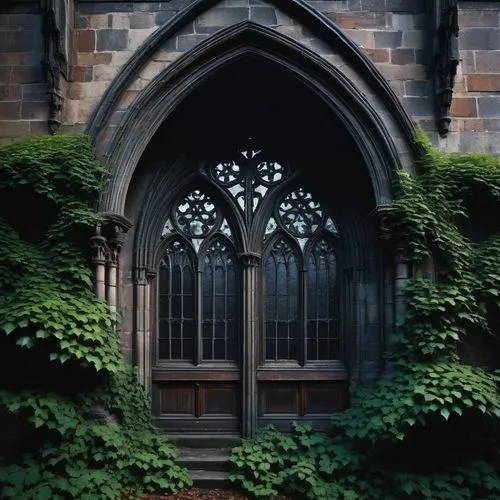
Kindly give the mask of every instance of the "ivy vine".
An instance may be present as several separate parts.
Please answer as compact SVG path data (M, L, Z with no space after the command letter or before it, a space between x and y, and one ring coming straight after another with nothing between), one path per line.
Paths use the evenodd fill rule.
M467 500L473 498L500 499L500 376L495 370L500 352L500 165L498 157L484 154L449 155L434 150L423 133L419 133L418 141L424 153L418 163L418 177L399 171L393 202L383 214L382 235L388 250L402 252L413 267L413 276L406 285L406 312L400 319L387 356L393 367L383 378L354 390L349 409L332 417L332 432L328 435L315 433L309 426L297 426L288 437L268 428L232 451L232 479L257 498L270 498L283 492L298 498L323 499L390 499Z
M148 397L138 382L132 369L123 361L117 329L117 318L93 292L91 271L88 265L89 232L98 222L95 204L106 178L106 171L93 156L88 138L81 136L52 136L26 139L0 147L0 375L4 382L0 394L0 421L5 432L0 441L0 498L27 499L119 499L149 491L172 492L191 485L186 471L175 464L176 450L152 424Z

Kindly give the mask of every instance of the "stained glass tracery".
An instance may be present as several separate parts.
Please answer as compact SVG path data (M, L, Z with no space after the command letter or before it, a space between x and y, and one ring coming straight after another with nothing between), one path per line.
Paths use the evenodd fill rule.
M183 234L190 243L174 238L167 248L160 269L159 358L169 360L232 361L238 359L238 336L241 329L237 310L244 294L249 292L241 288L239 263L236 258L235 240L228 222L236 220L220 209L208 193L196 188L174 206L164 226L162 237L170 237L177 232ZM334 359L339 356L340 346L338 321L337 258L333 241L338 234L337 225L311 193L299 187L280 195L263 229L261 254L265 256L262 262L264 328L263 335L264 359L271 362L285 360L303 363ZM243 213L246 226L241 231L248 231L253 217L266 197L274 196L276 186L283 193L282 185L290 176L289 166L267 159L261 150L245 149L233 160L213 163L206 171L214 184L226 191ZM195 310L200 311L196 321Z

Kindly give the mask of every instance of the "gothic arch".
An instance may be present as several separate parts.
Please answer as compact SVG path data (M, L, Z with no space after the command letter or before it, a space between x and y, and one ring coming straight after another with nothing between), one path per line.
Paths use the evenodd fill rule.
M188 7L173 20L151 35L109 87L87 126L87 133L93 137L96 149L110 170L110 183L100 202L100 211L124 214L124 205L129 183L138 161L158 127L193 90L220 69L243 57L250 56L270 61L310 88L323 99L326 105L332 108L355 139L365 159L371 178L377 206L382 206L390 200L393 170L402 169L412 172L416 151L412 123L388 83L361 49L343 34L341 30L323 16L315 12L301 0L275 1L283 10L291 12L343 56L374 93L366 94L339 69L314 52L288 37L273 30L251 22L245 22L223 29L186 53L159 75L143 90L125 113L115 132L108 139L106 127L121 95L136 72L161 45L187 22L214 4L213 0L198 0ZM383 103L383 107L374 105L376 100Z

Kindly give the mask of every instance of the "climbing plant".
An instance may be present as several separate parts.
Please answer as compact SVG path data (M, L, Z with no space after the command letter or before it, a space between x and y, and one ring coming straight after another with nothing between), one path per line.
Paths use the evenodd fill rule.
M232 451L233 479L257 498L268 498L279 493L289 493L299 498L324 499L409 499L450 500L478 498L500 499L500 376L494 369L500 355L499 327L500 305L500 166L498 157L484 154L449 155L434 150L423 133L418 133L418 141L423 153L417 165L418 175L414 177L399 171L393 202L383 215L382 234L387 250L402 253L415 271L405 288L406 306L404 317L400 317L386 357L393 367L382 379L357 388L352 395L350 408L332 417L332 432L327 435L299 426L287 437L268 428Z
M150 419L149 401L132 370L122 358L117 330L117 320L105 303L97 298L93 292L87 251L91 229L99 222L94 205L105 181L106 171L93 156L88 138L81 136L33 137L0 147L0 375L3 383L0 392L0 420L4 432L0 442L0 497L8 499L117 499L147 491L172 492L191 484L186 471L175 464L176 450L155 428Z

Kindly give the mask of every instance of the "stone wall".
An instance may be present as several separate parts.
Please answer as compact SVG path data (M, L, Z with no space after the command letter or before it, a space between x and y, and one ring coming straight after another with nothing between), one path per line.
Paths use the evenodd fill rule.
M388 81L415 122L423 127L437 146L446 151L477 151L500 152L500 38L500 4L496 2L459 1L459 22L460 26L459 44L461 61L456 80L450 135L445 139L439 139L434 121L433 87L431 82L433 38L430 29L430 16L423 0L310 0L309 5L336 23L344 33L362 47ZM110 83L148 37L195 0L173 0L166 2L108 2L88 0L75 0L74 33L73 67L69 73L70 83L64 90L63 132L82 131ZM39 2L21 1L0 3L0 141L30 134L47 133L47 99L40 62L43 58L43 41ZM296 21L263 0L222 0L215 7L202 14L166 43L161 53L155 54L139 74L123 98L124 109L147 84L181 54L223 27L245 20L250 20L273 28L297 40L329 58L336 52L315 38Z
M457 77L452 112L454 119L452 123L452 132L447 142L448 151L470 151L500 154L500 4L496 2L465 1L460 3L459 20L460 27L459 44L461 60Z
M5 142L23 136L31 134L43 134L48 132L47 123L47 90L43 74L41 62L43 58L42 20L38 2L18 2L14 4L0 3L0 141Z

